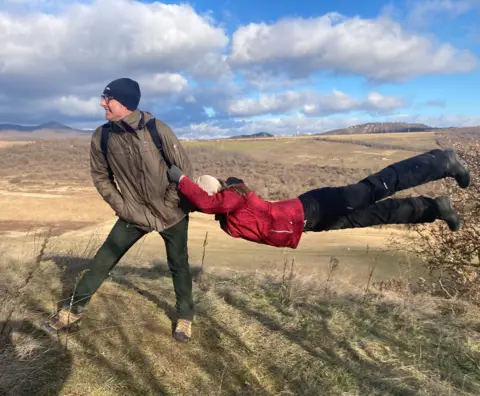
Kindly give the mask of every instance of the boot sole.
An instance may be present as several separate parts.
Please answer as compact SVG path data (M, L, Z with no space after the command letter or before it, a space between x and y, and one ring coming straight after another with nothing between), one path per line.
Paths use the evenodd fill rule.
M188 342L190 339L190 337L189 337L183 333L175 333L173 336L173 337L176 341L183 342Z

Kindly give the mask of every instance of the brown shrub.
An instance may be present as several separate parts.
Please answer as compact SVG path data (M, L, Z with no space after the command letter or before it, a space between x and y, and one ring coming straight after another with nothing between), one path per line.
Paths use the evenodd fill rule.
M0 177L23 182L32 181L46 181L50 180L63 181L69 181L75 183L90 183L89 164L89 140L85 139L64 139L59 140L44 140L36 141L30 144L10 146L0 149Z
M443 222L437 222L426 225L416 225L409 228L415 232L414 236L409 238L406 245L406 249L420 256L425 262L433 277L433 286L436 291L446 296L457 296L480 301L480 290L478 283L480 276L479 266L480 256L480 186L478 182L480 175L480 141L476 139L450 142L467 164L471 173L472 183L468 189L460 189L455 183L445 182L443 187L452 198L454 205L462 220L462 228L459 232L451 233Z

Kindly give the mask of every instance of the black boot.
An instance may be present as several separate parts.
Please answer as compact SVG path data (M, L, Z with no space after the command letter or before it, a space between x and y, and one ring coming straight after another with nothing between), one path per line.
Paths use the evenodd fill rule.
M451 231L458 231L461 227L461 221L455 209L453 208L452 203L450 198L446 196L442 196L435 199L435 203L439 214L438 218L445 221L448 225Z
M470 176L467 168L466 167L466 163L459 157L457 152L453 149L448 149L444 151L448 153L449 161L448 165L449 167L448 172L450 177L454 177L461 188L467 188L470 184Z
M470 177L468 171L454 150L450 149L444 150L436 149L395 163L366 178L361 181L372 186L372 201L375 202L392 195L397 192L433 181L448 177L455 178L460 187L467 188L470 182Z

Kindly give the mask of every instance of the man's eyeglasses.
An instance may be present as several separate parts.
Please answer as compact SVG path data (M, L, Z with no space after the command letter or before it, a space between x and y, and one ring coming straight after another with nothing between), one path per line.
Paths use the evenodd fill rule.
M101 95L101 99L105 101L106 104L108 104L111 99L115 99L111 96L105 95Z

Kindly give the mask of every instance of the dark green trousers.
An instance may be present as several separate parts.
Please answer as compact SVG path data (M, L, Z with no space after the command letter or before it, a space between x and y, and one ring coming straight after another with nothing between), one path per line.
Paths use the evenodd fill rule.
M84 309L91 297L97 290L109 275L110 272L125 254L146 232L137 228L133 225L119 219L113 227L106 240L97 252L91 263L77 285L74 298L73 310L79 313ZM189 220L187 216L174 226L159 233L165 242L168 266L172 276L174 289L176 297L176 308L179 319L192 320L194 315L194 305L192 295L192 279L188 259L187 241L188 237L188 224Z

